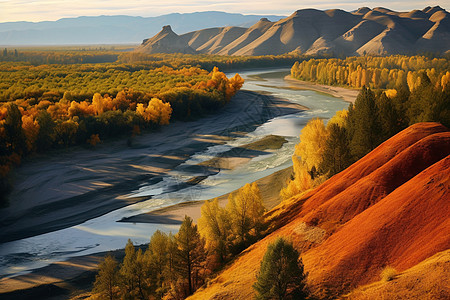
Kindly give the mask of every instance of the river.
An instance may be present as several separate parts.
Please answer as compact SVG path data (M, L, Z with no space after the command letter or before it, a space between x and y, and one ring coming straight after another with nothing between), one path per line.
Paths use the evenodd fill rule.
M151 235L158 229L167 232L177 232L178 225L149 224L117 222L123 218L132 216L186 201L211 199L241 187L244 183L254 181L291 165L291 156L301 130L310 119L316 117L328 119L338 110L345 109L349 105L342 100L328 95L306 90L296 90L282 79L290 72L287 68L238 72L246 80L243 89L265 94L269 94L309 108L308 110L271 119L257 126L252 131L235 136L224 144L211 145L193 153L181 164L164 174L161 181L147 180L123 194L130 198L151 196L151 199L126 206L68 228L0 244L0 277L12 276L28 272L33 269L72 257L114 249L123 248L129 238L136 244L147 243ZM288 141L278 150L255 157L248 162L232 170L223 170L210 176L195 186L187 186L174 192L165 188L184 181L193 176L185 172L189 167L210 159L234 147L247 144L258 140L269 134L284 136ZM35 192L39 192L40 185L35 183ZM141 154L146 149L141 149Z

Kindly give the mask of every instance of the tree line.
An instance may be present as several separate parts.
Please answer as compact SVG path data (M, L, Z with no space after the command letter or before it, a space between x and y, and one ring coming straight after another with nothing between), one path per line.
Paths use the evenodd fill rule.
M450 83L450 60L447 58L432 58L424 56L415 56L394 55L390 56L376 56L348 57L344 59L331 58L329 59L313 59L296 62L291 69L291 76L297 79L322 83L322 84L348 86L355 88L360 88L364 86L374 89L399 89L407 85L411 92L421 84L422 73L426 74L432 85L444 88Z
M97 49L93 50L24 50L12 49L4 48L0 57L0 61L5 62L28 62L35 65L42 64L78 64L101 63L109 63L117 61L119 54L117 51Z
M198 68L175 69L164 67L145 72L135 72L112 70L114 76L94 74L80 66L71 72L66 69L64 76L60 76L60 66L55 69L44 66L35 67L27 66L24 76L35 77L28 81L15 74L14 69L9 71L11 75L7 76L4 71L0 80L0 85L15 85L12 81L17 80L30 88L14 94L3 91L2 97L5 102L0 103L0 175L0 203L5 204L7 192L11 187L7 177L11 168L20 163L21 157L37 152L43 152L54 147L66 147L79 144L88 144L94 146L101 140L112 136L137 134L143 129L152 129L169 123L170 119L186 120L216 111L225 105L242 86L244 80L237 74L229 79L215 67L211 73ZM113 94L102 94L94 91L110 80L123 82L124 89ZM120 77L125 73L134 80L134 85L129 84L140 89L127 88L128 80ZM85 86L87 91L78 95L74 86ZM63 78L76 77L75 81L68 80L65 84ZM40 86L39 90L33 90L36 86ZM80 73L85 75L78 77Z
M13 49L4 48L0 55L0 62L24 62L34 65L54 64L59 65L86 64L113 63L120 65L128 65L139 66L140 69L152 69L165 66L177 69L192 66L202 68L207 70L211 70L216 66L223 70L227 70L258 67L269 67L290 66L296 61L304 59L306 57L295 53L291 54L256 56L228 56L204 54L183 54L179 53L171 54L148 54L131 51L128 49L104 49L100 48L88 49L72 49L61 48L63 49Z
M295 53L278 55L250 56L232 56L208 54L183 54L179 53L173 54L148 54L136 52L127 52L119 55L117 62L119 63L136 64L146 66L159 66L162 64L178 68L184 66L194 66L209 70L216 66L223 70L228 70L248 68L261 68L270 67L291 66L295 61L304 59L306 57Z

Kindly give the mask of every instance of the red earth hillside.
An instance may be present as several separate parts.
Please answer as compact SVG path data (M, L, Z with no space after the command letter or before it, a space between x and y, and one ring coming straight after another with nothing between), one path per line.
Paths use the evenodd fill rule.
M336 291L348 290L362 284L368 283L378 279L382 269L389 265L400 271L410 268L436 253L450 248L450 195L449 191L450 181L450 156L447 156L407 182L374 205L355 217L347 223L336 233L331 236L321 245L307 252L303 257L305 268L311 270L309 280L313 285L333 287Z
M345 170L331 178L314 190L303 196L297 197L296 201L288 201L294 204L287 207L282 204L268 213L269 218L272 214L277 216L274 221L279 225L283 225L295 218L302 217L309 213L315 211L324 203L337 196L359 181L365 178L388 162L394 157L425 137L437 133L449 131L446 127L438 123L428 122L430 123L419 123L411 126L399 133L383 143L371 152ZM409 178L415 175L419 172L424 169L424 166L418 166L411 164ZM441 155L438 153L438 157L442 158L449 154L444 151ZM395 181L405 181L403 177L398 177ZM365 203L357 203L354 205L363 205L367 207ZM424 159L430 159L436 161L436 158L430 157ZM391 191L394 183L390 183ZM374 199L366 201L376 201ZM346 193L341 196L346 196Z
M443 126L436 123L422 123L411 126L393 137L346 170L335 176L313 191L304 196L289 202L294 204L277 207L271 214L273 222L278 222L279 229L249 248L229 267L222 272L208 287L197 292L193 299L223 298L246 299L253 296L252 286L267 245L280 235L293 241L297 248L302 251L302 256L308 276L308 285L317 297L337 296L350 291L360 285L378 281L382 269L389 265L400 271L408 269L439 252L450 248L450 141L450 132Z

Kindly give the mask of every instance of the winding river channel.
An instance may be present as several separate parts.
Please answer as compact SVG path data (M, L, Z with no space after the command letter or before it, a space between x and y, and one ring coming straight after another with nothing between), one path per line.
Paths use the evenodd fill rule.
M241 131L235 126L240 124L238 119L223 125L233 131L223 143L206 143L204 147L190 147L181 162L161 171L159 177L140 175L139 181L133 180L136 184L121 185L119 192L124 199L141 199L98 215L85 212L86 220L78 224L69 225L62 229L57 226L52 227L44 233L0 243L0 277L17 275L67 258L115 249L123 248L129 238L136 244L147 243L151 235L158 229L168 232L177 230L178 225L116 222L122 219L186 201L211 199L241 187L244 183L254 181L291 165L291 156L301 130L310 119L316 117L328 119L337 111L345 108L349 105L341 99L307 90L297 90L283 79L289 73L289 69L269 69L238 72L245 80L244 90L285 99L292 103L302 105L309 109L267 119ZM152 148L140 145L138 139L136 147L126 153L105 147L95 160L97 165L88 165L92 150L79 149L59 157L49 157L44 165L45 157L35 162L26 163L16 171L16 178L22 179L23 186L18 185L12 195L11 201L29 201L30 195L48 195L57 199L63 193L58 191L48 192L48 188L55 185L63 187L77 179L78 184L77 197L89 181L89 188L96 182L97 186L113 184L88 174L106 173L110 169L117 173L121 170L126 170L124 157L127 157L126 166L132 165L134 169L151 170L147 165L142 165L144 154L149 157L156 157L159 153L152 153ZM261 152L235 169L226 169L206 174L196 170L195 166L234 148L257 141L269 134L283 136L288 141L280 149L268 152ZM170 150L170 144L175 145L183 142L183 137L176 132L171 132L170 125L154 135L167 135L163 146ZM195 175L207 178L195 185L183 184ZM44 182L45 172L52 172L56 167L67 168L67 173L50 174ZM126 180L131 172L124 172L123 176L115 178L117 182ZM65 165L64 159L75 154L79 159L73 159ZM251 119L257 111L250 110L245 117ZM109 195L103 193L101 198L93 194L92 198L103 199ZM211 135L218 132L205 132L204 137ZM183 125L189 131L189 121ZM98 166L103 159L106 165ZM48 204L50 209L56 200ZM240 101L245 101L245 97L239 97ZM86 173L93 169L97 172ZM193 124L202 124L200 120ZM212 121L215 116L208 116Z

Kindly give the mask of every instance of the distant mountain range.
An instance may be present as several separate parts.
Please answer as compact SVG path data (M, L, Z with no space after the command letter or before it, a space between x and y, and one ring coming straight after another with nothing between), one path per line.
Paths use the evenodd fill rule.
M105 44L128 43L138 43L147 37L156 34L164 25L171 24L173 29L180 33L184 33L210 27L232 26L249 27L263 17L278 20L285 16L245 15L211 11L180 14L176 13L154 17L112 16L105 16L66 18L56 21L34 22L12 22L0 23L0 45L54 45L77 44Z
M401 53L408 54L426 52L450 52L450 16L448 12L438 6L407 12L397 12L381 7L372 9L363 7L352 13L337 9L323 11L314 9L304 9L296 11L290 16L281 20L262 18L255 24L249 28L231 26L210 28L191 32L180 35L176 34L170 26L164 26L162 31L150 39L146 39L135 51L146 53L204 53L226 55L276 55L296 51L304 54L313 55L329 53L336 55L393 54Z

